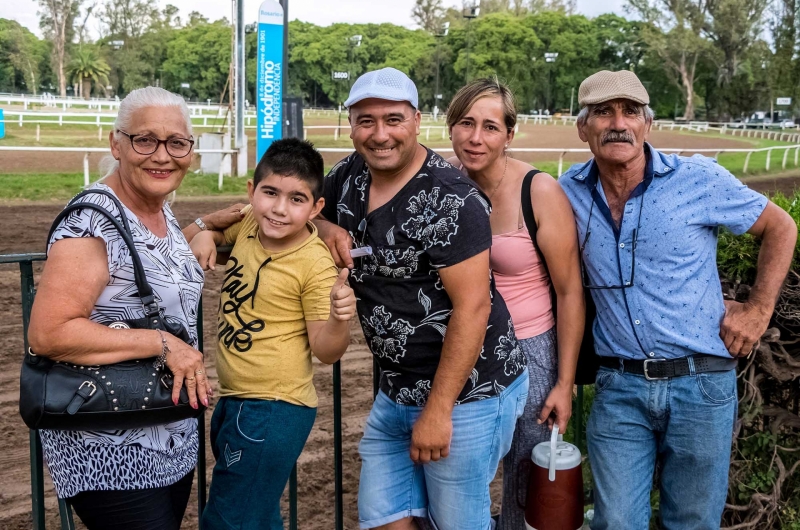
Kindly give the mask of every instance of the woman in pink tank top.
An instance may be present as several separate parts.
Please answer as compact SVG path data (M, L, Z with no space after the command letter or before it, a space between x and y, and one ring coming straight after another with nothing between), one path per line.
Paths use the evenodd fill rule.
M530 456L533 446L548 439L552 422L558 423L560 432L565 432L571 413L573 387L579 349L583 335L585 308L580 274L577 235L572 209L566 196L554 179L546 173L537 173L531 183L531 199L537 228L536 241L532 242L523 220L521 201L522 182L526 174L535 169L531 165L509 157L506 151L513 140L516 121L516 104L511 90L495 78L475 80L460 90L451 101L447 113L447 123L456 156L450 160L476 182L492 203L491 221L493 240L490 260L497 288L510 311L519 344L526 356L530 382L529 396L523 416L518 420L511 449L504 459L504 479L501 515L498 528L502 530L525 530L524 513L517 505L517 483L527 483L527 477L518 477L519 463ZM550 294L551 282L556 292L558 315L553 315ZM533 244L538 246L547 264L546 270Z

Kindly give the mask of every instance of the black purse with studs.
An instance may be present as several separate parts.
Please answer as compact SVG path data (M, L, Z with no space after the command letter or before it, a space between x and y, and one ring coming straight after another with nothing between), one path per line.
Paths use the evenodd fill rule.
M173 375L166 366L160 366L156 357L146 359L125 361L106 365L84 366L52 360L37 354L29 348L22 365L20 381L20 413L27 426L32 429L76 430L120 430L153 426L200 416L206 408L200 405L198 409L191 408L185 386L181 390L178 405L172 402ZM82 209L91 209L106 217L119 232L131 256L138 295L142 302L145 317L141 318L107 322L108 327L116 329L150 329L168 332L187 343L191 343L189 334L181 323L164 317L146 277L140 258L135 248L129 225L122 206L113 194L97 189L79 193L55 219L48 235L48 242L59 223L71 212ZM120 213L120 220L98 204L79 201L86 194L101 194L111 198Z

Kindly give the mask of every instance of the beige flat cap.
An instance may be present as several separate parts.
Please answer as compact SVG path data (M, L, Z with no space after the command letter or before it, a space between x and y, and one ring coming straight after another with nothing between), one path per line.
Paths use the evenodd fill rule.
M650 100L647 91L633 71L625 70L614 72L604 70L591 75L582 82L579 88L578 101L581 107L600 103L616 99L628 99L647 106Z

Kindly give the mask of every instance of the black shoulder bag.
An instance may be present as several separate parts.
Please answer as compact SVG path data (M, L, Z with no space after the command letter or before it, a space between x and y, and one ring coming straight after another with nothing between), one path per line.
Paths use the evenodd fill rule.
M591 294L588 290L584 289L584 295L586 307L586 317L583 337L580 349L575 379L575 383L579 385L594 384L599 365L599 360L594 349L594 340L592 332L592 326L596 316L596 307ZM523 181L521 195L523 217L535 249L549 278L549 270L545 259L537 243L536 235L537 229L531 199L531 185L534 176L541 171L533 170L526 174ZM557 297L551 279L550 295L553 314L557 319Z
M107 365L83 366L65 362L58 362L36 354L29 348L22 365L20 381L20 413L27 426L32 429L83 430L119 430L152 426L200 416L206 408L201 405L195 410L190 405L185 386L181 391L178 405L172 403L173 376L167 367L156 369L153 364L157 358L125 361ZM135 247L129 225L122 206L114 195L102 190L87 190L77 195L55 219L48 235L48 242L60 222L71 212L82 209L94 210L107 218L120 234L131 255L138 294L142 302L145 317L106 323L112 329L149 329L166 331L190 344L190 336L181 323L167 320L163 317ZM86 194L100 194L109 197L117 207L121 221L104 208L96 204L80 201Z

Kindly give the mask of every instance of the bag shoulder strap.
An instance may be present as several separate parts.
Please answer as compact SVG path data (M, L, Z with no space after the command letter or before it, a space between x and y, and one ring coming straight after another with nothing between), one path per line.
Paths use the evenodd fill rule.
M92 189L84 190L71 199L69 204L74 203L86 196L91 195L101 195L110 199L117 209L118 213L118 218L121 222L127 232L132 235L132 234L127 217L124 213L124 207L116 196L111 192L101 189L94 188Z
M48 244L60 222L74 211L85 209L93 210L106 217L118 232L129 251L134 271L134 280L137 287L138 293L143 305L145 314L152 324L157 324L160 310L152 289L147 280L141 260L133 240L128 222L121 204L113 195L103 190L87 190L77 195L58 215L52 223L47 239ZM112 199L120 212L121 222L110 212L98 204L86 202L80 202L79 199L91 193L95 193L107 196Z
M549 271L546 260L537 243L537 233L538 227L535 220L531 197L532 180L538 174L543 172L537 169L533 169L526 174L523 180L521 194L521 203L524 221L531 240L535 250L549 279ZM551 280L550 290L551 304L554 314L556 310L556 297Z
M523 179L521 194L521 202L524 220L530 237L536 251L545 269L545 272L549 273L545 259L541 252L537 243L537 233L538 227L535 220L532 204L531 193L532 179L542 171L535 169L528 172Z

